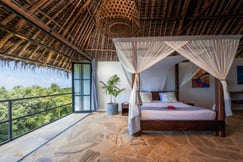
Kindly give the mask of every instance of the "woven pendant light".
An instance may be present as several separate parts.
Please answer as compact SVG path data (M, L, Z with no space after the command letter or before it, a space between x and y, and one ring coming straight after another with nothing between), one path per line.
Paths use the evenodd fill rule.
M101 5L96 15L96 26L99 31L103 34L107 36L112 38L115 37L128 37L135 36L138 32L140 25L140 18L138 10L134 0L104 0Z

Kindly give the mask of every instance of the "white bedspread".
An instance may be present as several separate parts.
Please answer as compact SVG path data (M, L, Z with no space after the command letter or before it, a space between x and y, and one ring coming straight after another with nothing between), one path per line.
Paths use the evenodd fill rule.
M191 106L181 102L171 103L165 103L158 101L153 101L149 103L143 103L142 108L141 106L142 109L145 108L145 110L142 110L141 113L141 120L215 120L216 116L216 113L213 111L212 110L200 107ZM165 110L168 106L174 106L175 108L176 109L171 109ZM159 107L163 108L163 112L162 110L156 110L156 108L158 109ZM185 111L181 111L183 110L184 107L185 109ZM149 110L149 107L151 107L151 110Z

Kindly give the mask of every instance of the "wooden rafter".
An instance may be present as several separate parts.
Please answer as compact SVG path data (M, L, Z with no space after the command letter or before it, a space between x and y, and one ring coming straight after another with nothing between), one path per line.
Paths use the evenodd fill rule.
M177 35L181 35L179 34L182 33L182 29L184 25L185 18L189 7L190 1L191 0L185 0L182 11L182 18L179 23L179 26L177 30Z
M73 17L69 23L68 23L67 27L66 27L64 32L63 35L65 36L70 29L77 20L77 19L87 7L91 2L91 0L87 0L82 7L81 7L76 15L73 15Z
M39 21L29 13L28 13L24 10L15 4L10 1L6 0L2 0L2 2L19 14L29 21L35 25L39 28L43 30L56 39L57 39L65 44L72 49L76 51L82 56L88 60L91 60L85 53L76 47L66 40L60 35L58 33L52 32L50 28L41 22Z
M210 0L203 6L202 10L200 10L194 18L178 33L178 35L182 34L186 29L187 31L188 26L192 25L195 20L197 20L198 15L199 16L207 10L208 10L209 6L212 5L213 1L214 3L214 0Z
M96 15L102 2L101 0L72 0L68 1L64 0L37 0L33 1L29 0L2 0L0 3L0 53L6 53L6 57L9 60L16 58L15 60L26 59L26 62L34 61L37 66L54 66L63 69L70 70L72 61L80 61L90 59L96 56L96 60L109 61L116 61L118 60L113 43L111 38L105 36L96 29ZM140 29L138 34L134 36L165 36L188 35L212 35L243 34L243 20L242 3L238 0L201 0L197 1L193 0L135 0L140 14ZM243 57L243 53L242 38L236 57ZM1 55L0 58L4 59Z
M65 55L67 54L65 54L60 51L60 52L55 50L55 49L52 48L41 43L42 42L37 42L37 41L31 38L29 38L21 34L17 33L16 32L16 31L10 29L6 29L6 27L5 27L1 25L0 24L0 29L6 31L7 33L5 37L3 37L8 40L5 40L1 40L0 46L3 41L3 45L5 41L9 40L8 39L14 35L14 36L18 37L23 40L26 40L32 43L47 49L53 51L54 51L61 54L62 55L66 57L70 57ZM12 46L15 48L17 47Z

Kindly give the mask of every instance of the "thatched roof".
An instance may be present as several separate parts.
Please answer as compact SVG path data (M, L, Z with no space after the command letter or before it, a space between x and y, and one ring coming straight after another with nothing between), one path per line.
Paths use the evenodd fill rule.
M70 71L72 61L87 61L93 58L102 61L118 61L112 40L108 37L100 33L96 28L96 21L95 16L101 4L101 0L6 0L0 1L0 59L8 61L10 60L21 61L39 66L44 66L53 67L65 71ZM242 35L243 29L243 12L241 0L142 0L135 0L140 14L140 28L139 33L135 36L166 36L189 35ZM236 57L243 57L243 42L242 39Z

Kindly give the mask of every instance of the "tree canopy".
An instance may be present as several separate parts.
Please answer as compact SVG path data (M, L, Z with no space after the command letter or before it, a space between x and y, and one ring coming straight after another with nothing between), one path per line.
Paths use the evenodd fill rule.
M16 86L9 90L4 87L0 87L0 100L6 100L31 97L68 93L64 95L52 96L41 98L26 99L20 100L15 101L15 100L11 101L12 107L12 117L13 119L12 124L12 128L13 138L26 133L43 125L47 124L64 116L72 112L72 105L71 88L61 88L56 84L52 83L49 88L45 88L38 86L26 87L20 86ZM0 122L7 121L9 116L8 111L8 102L0 102ZM4 141L8 140L8 122L0 123L0 143L4 142ZM15 119L23 116L27 116L16 120Z

